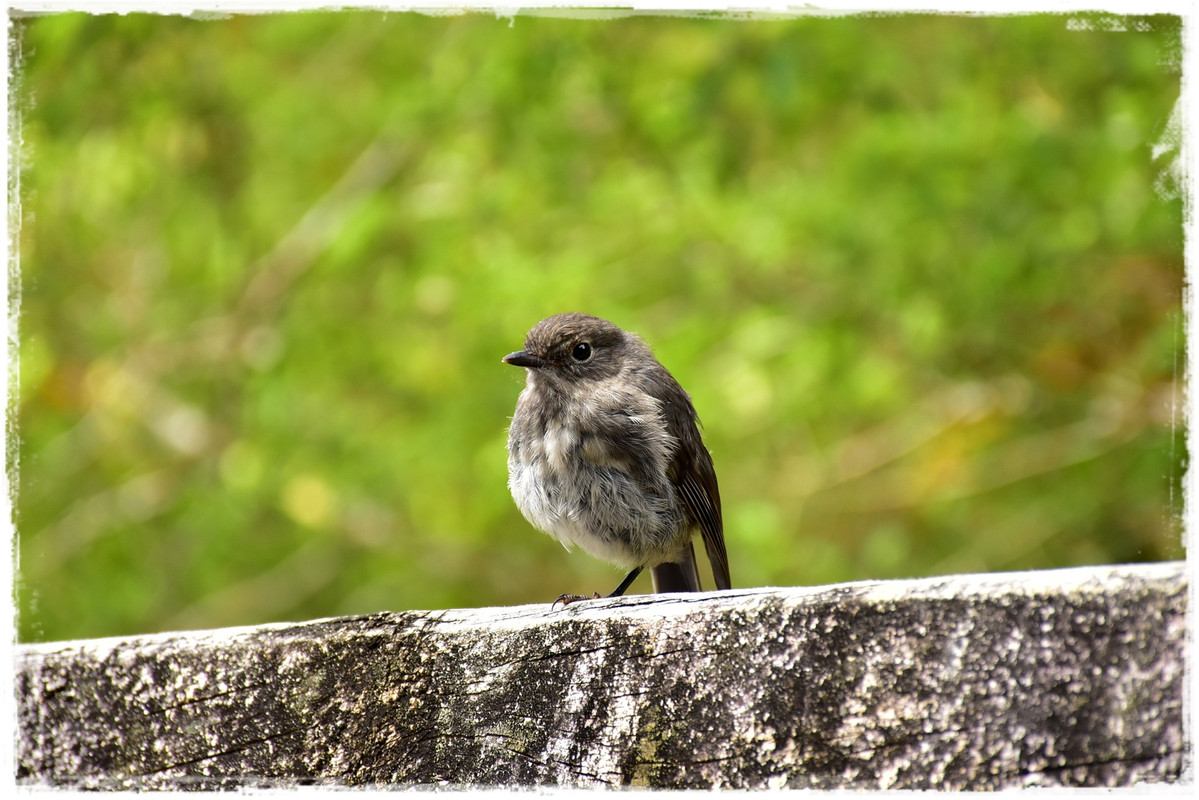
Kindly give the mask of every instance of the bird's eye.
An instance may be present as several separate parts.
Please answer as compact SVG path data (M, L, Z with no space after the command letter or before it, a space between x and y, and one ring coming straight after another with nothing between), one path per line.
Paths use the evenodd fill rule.
M591 357L592 349L589 343L585 342L580 342L573 347L572 356L577 362L585 362Z

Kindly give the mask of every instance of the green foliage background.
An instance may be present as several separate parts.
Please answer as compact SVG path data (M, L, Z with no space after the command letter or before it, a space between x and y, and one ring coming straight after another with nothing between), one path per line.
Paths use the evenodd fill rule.
M62 15L20 20L11 46L20 63L13 91L20 150L19 392L15 394L19 634L23 641L86 637L400 609L548 602L562 591L610 591L620 574L531 530L506 494L505 429L524 375L499 363L539 318L564 310L587 310L642 334L695 399L720 476L734 585L780 585L1179 558L1183 432L1182 205L1168 153L1153 157L1180 91L1178 19L1044 16L977 18L929 15L761 20L644 17L607 20L360 13L193 18Z

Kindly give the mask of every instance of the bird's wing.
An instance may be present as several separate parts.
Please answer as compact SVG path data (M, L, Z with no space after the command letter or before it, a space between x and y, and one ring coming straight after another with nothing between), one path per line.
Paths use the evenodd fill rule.
M699 526L712 569L717 590L731 588L727 554L724 541L721 503L717 479L711 456L703 443L695 410L686 392L671 378L662 398L668 431L679 440L667 472L677 488L691 521Z
M695 447L676 453L672 469L672 474L690 518L699 525L704 543L712 568L717 590L731 588L728 562L723 533L721 502L714 468L710 455L700 440Z

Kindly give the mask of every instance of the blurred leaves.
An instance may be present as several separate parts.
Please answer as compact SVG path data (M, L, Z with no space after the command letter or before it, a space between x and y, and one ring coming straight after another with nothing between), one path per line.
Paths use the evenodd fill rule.
M506 494L505 431L523 376L498 362L539 318L564 310L588 310L643 334L695 399L720 476L734 585L786 584L1178 558L1184 445L1182 201L1172 187L1168 121L1179 94L1180 21L1170 18L888 16L762 20L635 18L600 21L357 12L244 16L214 21L146 15L26 17L14 27L21 61L13 93L21 127L18 597L22 640L59 639L398 609L545 602L562 592L610 589L617 572L528 529Z

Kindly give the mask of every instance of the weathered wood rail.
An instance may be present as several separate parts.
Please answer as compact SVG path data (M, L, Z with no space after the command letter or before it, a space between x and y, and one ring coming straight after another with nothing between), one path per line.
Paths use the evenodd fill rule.
M755 589L696 595L635 596L570 605L394 613L239 629L17 646L18 778L21 784L84 788L218 788L307 784L370 786L456 785L998 789L1025 786L1126 786L1144 782L1189 783L1192 768L1183 726L1187 588L1185 564L1176 562L841 585L807 589Z

